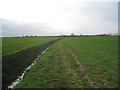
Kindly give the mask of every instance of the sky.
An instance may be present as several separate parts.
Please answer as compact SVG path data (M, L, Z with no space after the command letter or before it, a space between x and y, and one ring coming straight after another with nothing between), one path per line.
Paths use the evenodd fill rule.
M2 36L5 37L19 36L28 35L42 35L46 36L48 35L52 36L56 35L69 34L73 32L73 33L78 34L90 34L109 33L117 33L118 31L118 0L2 0L0 4L0 12L1 10L0 19L0 27L2 30Z

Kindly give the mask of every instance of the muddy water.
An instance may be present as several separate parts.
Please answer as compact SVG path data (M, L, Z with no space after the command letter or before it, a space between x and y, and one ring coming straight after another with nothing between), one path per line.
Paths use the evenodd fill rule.
M26 72L34 65L35 65L40 56L42 56L46 51L47 49L48 51L48 48L45 50L39 55L38 56L31 65L26 68L23 72L22 75L18 76L18 77L10 86L9 85L7 89L11 89L15 88L18 83L20 83L20 81L22 81Z

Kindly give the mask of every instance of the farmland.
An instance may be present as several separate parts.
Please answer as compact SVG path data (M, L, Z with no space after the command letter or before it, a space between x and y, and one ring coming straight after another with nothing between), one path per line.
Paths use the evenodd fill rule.
M50 37L48 38L42 37L40 38L3 38L3 47L2 51L3 49L2 64L2 79L3 83L2 81L3 88L7 88L7 86L9 86L12 82L16 80L19 75L21 75L25 68L26 68L36 59L38 55L41 55L42 51L43 51L58 40L59 39L61 38L55 37ZM11 53L8 52L12 51L11 52Z
M28 47L29 47L41 44L45 43L52 40L58 39L58 37L51 37L47 38L49 37L43 37L39 38L37 37L31 38L27 37L29 38L3 38L2 41L2 45L3 43L2 47L3 51L2 49L3 53L2 51L3 55L11 54L22 50Z
M25 75L24 79L18 84L17 84L16 88L114 88L118 87L118 41L118 37L114 36L92 36L88 37L65 37L51 45L44 55L39 58L37 62Z

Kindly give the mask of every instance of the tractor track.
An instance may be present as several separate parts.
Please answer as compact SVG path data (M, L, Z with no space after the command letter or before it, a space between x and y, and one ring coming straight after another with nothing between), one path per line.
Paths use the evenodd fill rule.
M80 59L79 61L76 55L75 55L71 49L67 48L66 49L68 52L69 50L69 54L70 52L72 56L80 70L81 71L84 73L83 78L86 79L89 84L94 87L97 88L97 84L96 86L95 81L94 83L86 72L85 74L85 69L83 67L80 62Z

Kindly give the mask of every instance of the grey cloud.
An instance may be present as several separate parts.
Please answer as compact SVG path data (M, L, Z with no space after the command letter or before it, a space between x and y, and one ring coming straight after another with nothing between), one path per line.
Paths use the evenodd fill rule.
M8 20L2 19L1 18L2 22L2 36L5 37L17 36L30 35L50 35L54 34L52 35L56 34L53 32L51 32L55 29L50 26L46 24L40 23L20 23Z

